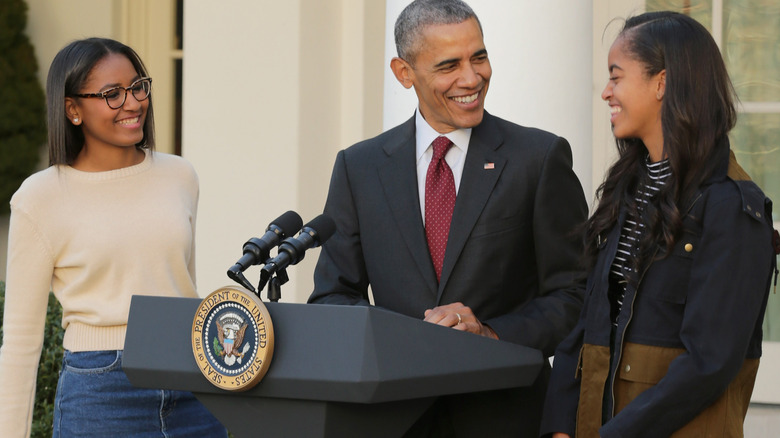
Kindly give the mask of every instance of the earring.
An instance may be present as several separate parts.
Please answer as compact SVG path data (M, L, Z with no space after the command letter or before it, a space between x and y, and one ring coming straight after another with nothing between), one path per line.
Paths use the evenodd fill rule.
M78 123L79 122L79 118L77 117L76 116L73 120L74 123Z

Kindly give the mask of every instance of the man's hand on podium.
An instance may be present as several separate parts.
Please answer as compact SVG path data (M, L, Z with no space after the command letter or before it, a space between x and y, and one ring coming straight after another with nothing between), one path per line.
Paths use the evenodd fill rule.
M424 321L453 328L457 330L465 331L494 339L499 339L496 333L488 326L484 324L476 317L471 309L459 302L457 302L426 310L424 316Z

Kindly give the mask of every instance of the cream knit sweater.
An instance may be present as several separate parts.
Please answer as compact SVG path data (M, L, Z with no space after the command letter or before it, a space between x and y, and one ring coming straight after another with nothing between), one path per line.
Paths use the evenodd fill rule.
M105 172L82 172L67 166L52 166L29 177L12 197L2 346L0 350L0 434L4 437L29 436L34 398L37 366L42 346L45 316L49 291L53 291L63 308L64 348L73 351L109 350L123 349L129 307L132 294L195 297L195 270L194 235L199 186L193 167L180 157L159 153L147 153L143 162L131 167Z

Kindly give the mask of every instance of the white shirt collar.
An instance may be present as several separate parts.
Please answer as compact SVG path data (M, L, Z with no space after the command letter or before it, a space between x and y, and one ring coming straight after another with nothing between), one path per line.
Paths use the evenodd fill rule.
M446 134L441 134L432 128L424 118L418 108L415 115L416 135L416 160L419 161L423 155L428 149L433 141L440 135L444 135L452 141L455 147L461 150L465 156L469 144L472 128L464 128L453 131Z

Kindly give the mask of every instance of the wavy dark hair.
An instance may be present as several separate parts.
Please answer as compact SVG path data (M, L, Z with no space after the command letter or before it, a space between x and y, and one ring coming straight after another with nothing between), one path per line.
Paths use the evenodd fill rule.
M672 174L660 191L646 207L645 215L646 227L639 245L639 257L634 262L635 273L651 259L659 245L664 250L659 254L668 254L679 237L682 227L683 208L691 202L698 189L728 156L727 134L736 124L735 92L718 47L706 28L690 17L675 12L664 11L645 13L628 19L618 37L624 41L628 56L642 64L646 77L651 77L666 69L665 91L661 108L664 157L669 159ZM585 225L586 253L589 263L593 263L598 247L599 238L615 225L621 208L636 212L635 191L647 178L646 164L647 150L639 138L616 139L619 157L609 170L606 178L597 191L598 206Z
M79 94L94 66L110 54L120 54L129 59L139 76L148 76L147 70L139 56L132 48L115 40L104 38L89 38L72 42L59 51L52 62L49 70L46 89L47 97L47 111L49 158L49 165L62 164L72 165L83 148L84 138L82 127L74 125L67 119L64 106L65 98ZM153 115L152 94L148 98L149 102L143 130L144 137L135 147L153 149L155 144Z

